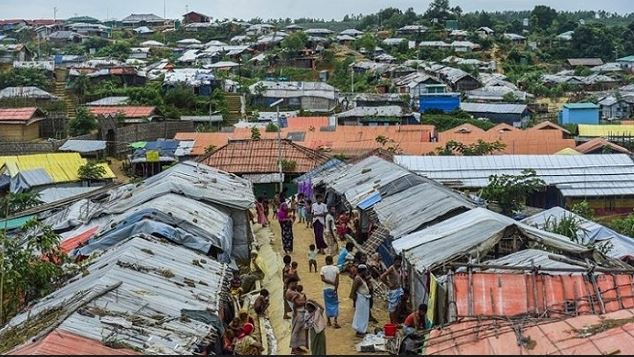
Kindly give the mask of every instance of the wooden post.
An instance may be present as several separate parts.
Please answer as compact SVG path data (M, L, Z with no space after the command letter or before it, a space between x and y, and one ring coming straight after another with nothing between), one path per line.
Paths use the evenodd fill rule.
M455 321L457 317L457 310L455 298L454 283L454 272L451 268L448 273L447 286L448 284L448 323L451 323Z
M474 314L473 297L473 287L472 268L470 262L467 267L468 273L468 314L471 318Z

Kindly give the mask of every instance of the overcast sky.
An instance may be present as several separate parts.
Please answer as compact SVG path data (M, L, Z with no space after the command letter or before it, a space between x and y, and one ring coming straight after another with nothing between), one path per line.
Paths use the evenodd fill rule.
M424 12L431 0L165 0L167 18L179 18L187 9L204 13L215 18L238 18L249 19L255 17L267 18L306 17L330 18L340 19L346 14L372 13L390 6L405 9L412 6L417 12ZM107 17L120 19L132 13L153 13L163 17L163 1L158 0L0 0L0 18L53 18L53 8L57 6L57 18L66 18L78 15L89 15L103 20ZM531 9L538 4L544 4L562 10L605 10L609 12L629 13L634 11L634 0L628 0L498 0L451 0L452 6L459 5L466 11L472 11L480 9L492 10L516 10Z

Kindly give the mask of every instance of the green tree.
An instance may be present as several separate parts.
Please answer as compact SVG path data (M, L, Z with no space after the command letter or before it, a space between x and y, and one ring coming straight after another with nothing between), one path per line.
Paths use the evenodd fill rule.
M449 0L433 0L430 4L427 10L423 16L428 19L433 19L444 20L449 18L452 16Z
M595 219L594 215L594 211L590 206L588 202L589 201L583 200L585 201L578 202L574 204L571 208L571 212L572 212L584 218L589 220L593 220Z
M98 180L102 179L106 175L106 171L104 167L93 161L88 161L87 163L79 167L77 174L80 179L85 181Z
M4 218L12 216L15 214L36 206L40 205L39 194L34 192L27 192L17 193L11 192L0 198L0 217ZM0 229L4 229L1 225Z
M559 219L549 217L542 228L547 231L568 237L572 242L594 249L604 254L608 253L613 249L613 244L609 240L600 242L595 241L593 242L585 242L588 231L582 227L582 220L572 215L565 214Z
M251 139L254 140L258 140L261 138L261 134L259 129L256 127L252 127L251 130Z
M517 210L522 208L525 203L527 198L533 193L541 190L545 188L546 184L541 178L537 177L535 170L531 169L525 169L518 175L493 175L489 177L489 183L482 191L481 196L485 199L492 201L498 204L503 214L510 216Z
M91 90L91 83L90 79L85 74L81 74L75 78L72 82L71 87L72 92L78 97L80 103L83 103L86 96Z
M279 131L279 127L273 123L272 122L268 124L267 125L265 129L266 132L277 132Z
M0 88L19 86L34 86L46 90L52 90L52 85L54 82L48 73L44 70L32 68L16 68L6 71L0 71Z
M375 37L371 34L370 33L366 33L355 41L354 43L354 47L358 50L359 49L364 48L369 51L373 51L376 47L377 45L377 41Z
M465 156L477 156L490 155L494 153L502 151L507 145L498 140L494 142L486 142L480 138L476 143L470 144L467 145L453 140L447 142L444 147L437 148L434 154L444 156L462 155Z
M167 90L164 95L164 101L167 106L171 106L181 110L191 110L195 109L196 101L196 96L191 88L187 86L183 85L179 85L174 87Z
M505 94L504 94L502 98L503 101L507 103L514 103L518 101L519 100L515 94L514 92L509 92Z
M303 32L295 32L286 37L281 43L282 48L286 50L287 55L289 58L293 58L297 57L299 52L305 48L308 41L308 36Z
M31 220L24 225L19 236L8 239L4 231L0 231L0 238L3 247L0 252L0 325L4 324L19 311L33 301L42 297L53 291L63 276L61 264L66 260L66 256L59 247L60 237L49 226L41 224L35 220ZM0 341L4 339L1 335Z
M545 29L549 28L558 15L556 10L547 6L541 5L536 5L531 13L532 28L539 29Z
M76 113L76 117L70 120L68 124L69 128L69 134L72 136L77 136L87 134L93 130L97 128L97 121L95 117L87 108L83 107L78 107Z

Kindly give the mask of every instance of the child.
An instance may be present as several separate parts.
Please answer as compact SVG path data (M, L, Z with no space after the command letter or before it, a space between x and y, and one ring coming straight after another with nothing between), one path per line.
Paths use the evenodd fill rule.
M301 285L297 285L296 291L299 293L300 299L301 300L306 301L306 296L303 292L303 286Z
M312 228L312 222L313 218L312 211L312 200L308 199L306 201L305 210L306 228Z
M289 276L290 276L298 280L299 281L300 279L298 275L298 264L297 262L293 262L291 263L291 267L289 270Z
M314 267L314 271L316 274L317 270L317 263L316 259L318 252L317 252L315 244L310 244L308 254L309 272L312 272L312 268Z

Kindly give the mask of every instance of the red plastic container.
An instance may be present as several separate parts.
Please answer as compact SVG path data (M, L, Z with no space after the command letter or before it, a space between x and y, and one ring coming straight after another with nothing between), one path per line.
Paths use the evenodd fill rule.
M397 325L389 323L384 325L384 335L387 337L394 337L396 334L397 329Z

